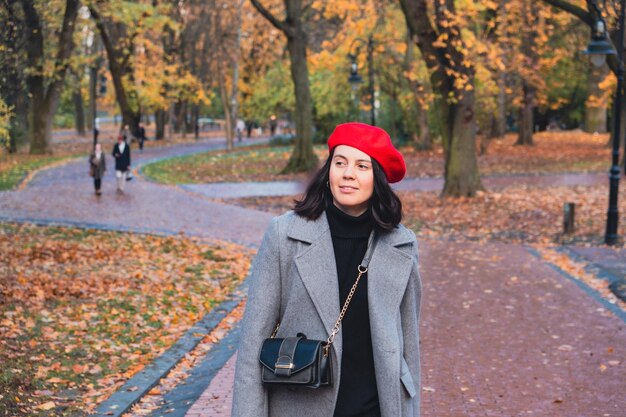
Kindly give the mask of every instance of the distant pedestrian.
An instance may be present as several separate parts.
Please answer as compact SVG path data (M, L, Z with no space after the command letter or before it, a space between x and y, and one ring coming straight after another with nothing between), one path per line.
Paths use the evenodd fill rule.
M404 159L383 129L360 123L348 123L337 126L328 140L329 157L310 182L302 199L296 202L294 210L273 219L266 233L250 272L250 286L237 356L232 417L268 417L303 416L420 417L420 395L419 322L422 290L418 262L418 250L415 234L400 223L402 216L401 201L388 184L402 180L406 171ZM325 363L330 363L330 375L324 373Z
M271 115L269 123L270 125L270 135L273 136L275 135L277 127L277 119L275 115Z
M123 125L123 126L120 133L121 133L122 136L125 143L129 144L133 141L132 140L128 125Z
M243 133L246 128L245 123L242 119L237 119L236 126L236 131L237 137L239 142L243 141L242 140Z
M117 193L123 193L125 183L129 174L131 162L130 147L126 142L122 134L118 135L118 143L114 145L112 154L115 159L115 165L117 184Z
M144 142L146 139L146 135L144 126L140 123L138 127L138 137L139 147L140 151L142 151L144 146Z
M89 161L90 168L89 171L90 175L94 180L95 195L101 196L101 189L102 179L106 170L106 159L104 154L102 150L101 144L97 143L95 146L94 151L90 154Z
M99 117L95 117L93 127L93 141L94 147L98 142L98 138L100 131Z
M245 124L246 131L246 135L248 139L251 138L251 135L254 124L254 122L249 120Z

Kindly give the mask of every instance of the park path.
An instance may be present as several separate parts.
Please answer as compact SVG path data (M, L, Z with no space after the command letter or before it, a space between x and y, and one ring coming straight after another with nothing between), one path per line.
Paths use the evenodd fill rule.
M171 233L180 233L212 239L222 239L250 246L256 246L272 215L237 207L228 206L209 201L201 195L190 193L178 187L160 185L138 177L126 184L125 195L115 193L114 159L108 154L107 158L108 168L103 183L103 195L97 198L93 191L93 181L87 174L87 159L75 161L38 173L24 190L0 192L0 220L13 220L72 225L142 232ZM132 168L138 168L147 162L170 157L223 148L225 142L221 139L185 145L146 149L140 153L133 145L132 154ZM244 144L258 143L258 141L245 141Z
M244 182L232 183L228 182L207 184L187 184L181 185L184 189L201 194L209 198L229 199L234 198L266 196L285 196L301 194L305 189L305 184L297 181L274 181L270 182ZM483 185L489 190L499 190L513 186L522 186L527 185L536 188L563 186L583 186L606 185L608 181L608 175L603 173L572 173L568 174L552 174L530 175L519 174L511 175L495 175L482 177ZM444 184L444 178L406 178L399 183L392 186L395 191L423 192L442 191Z
M622 416L626 401L623 391L626 357L626 334L623 314L618 313L606 302L594 298L593 293L542 261L527 248L518 245L446 242L438 240L421 241L421 266L424 288L422 316L422 417L496 416L605 417ZM125 230L187 234L258 246L271 214L208 201L210 194L199 189L158 185L138 177L127 185L127 194L119 196L114 192L115 182L111 167L105 180L104 195L99 198L93 195L91 180L86 174L86 161L77 161L39 173L23 190L0 193L0 219L76 225ZM234 366L234 354L192 406L167 415L229 416ZM222 147L224 142L215 140L189 145L132 152L135 167L152 160ZM607 175L575 175L493 178L504 184L539 184L587 181L604 184ZM409 180L398 186L418 190L436 186L436 180ZM268 193L275 184L243 184L224 188L252 189L249 193ZM213 197L225 197L226 191Z

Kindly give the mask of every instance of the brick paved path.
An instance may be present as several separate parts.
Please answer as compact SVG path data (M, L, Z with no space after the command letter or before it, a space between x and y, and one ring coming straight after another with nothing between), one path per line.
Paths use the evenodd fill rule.
M573 283L536 258L522 246L512 245L424 241L421 245L421 261L424 285L424 300L422 328L422 416L427 417L495 416L532 416L569 417L624 416L626 397L623 393L626 340L623 321L613 315ZM59 222L134 230L181 231L206 237L225 239L254 246L258 244L271 215L207 201L204 196L176 187L161 186L138 178L127 185L128 194L121 196L115 194L111 167L105 182L104 195L98 199L92 193L91 179L86 176L86 161L79 161L40 173L24 191L0 193L0 218ZM188 412L188 416L229 416L234 359L231 359ZM134 166L148 160L220 146L216 141L182 147L146 150L142 155L134 151ZM579 183L593 176L565 176Z
M626 334L623 321L610 313L571 282L533 256L521 245L455 243L425 240L421 245L421 264L424 286L421 335L422 343L422 417L496 416L500 417L527 416L558 417L623 417L626 409L626 397L623 392L626 354ZM228 416L232 400L233 360L232 358L186 415L190 417L211 416Z
M163 186L138 178L126 183L126 193L120 196L115 192L114 161L107 153L107 172L103 182L103 196L94 196L92 179L87 175L87 158L38 173L24 191L0 192L0 220L23 220L39 222L47 222L138 231L178 233L228 240L247 245L257 245L272 215L236 207L228 206L208 201L203 197L172 186ZM140 153L133 145L132 156L133 169L151 160L224 147L223 140L214 140L190 145L150 149ZM255 143L247 140L244 144Z

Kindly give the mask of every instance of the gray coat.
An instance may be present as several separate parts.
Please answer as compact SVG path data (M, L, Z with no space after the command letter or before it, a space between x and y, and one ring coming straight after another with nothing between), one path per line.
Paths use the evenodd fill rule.
M316 389L279 387L268 389L261 384L261 369L258 358L262 341L270 336L277 322L282 322L277 337L295 336L299 332L305 333L309 339L327 339L340 311L336 266L330 232L325 213L312 222L290 212L272 220L253 265L250 278L251 282L237 360L232 417L331 417L334 411L340 379L342 343L340 330L333 345L333 386ZM418 269L418 251L414 233L401 225L389 233L381 234L368 271L368 301L376 377L382 417L418 417L420 405L419 318L421 295L421 282Z

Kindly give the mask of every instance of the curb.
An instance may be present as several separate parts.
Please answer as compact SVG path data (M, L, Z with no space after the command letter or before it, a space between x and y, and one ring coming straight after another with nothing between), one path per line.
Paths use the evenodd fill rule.
M120 417L126 412L163 378L185 355L199 344L205 336L211 332L243 299L247 284L245 280L226 300L216 307L192 327L172 346L164 353L131 378L105 401L101 403L91 415L96 416L107 416ZM219 351L219 342L216 347ZM225 338L230 336L231 331Z
M184 417L189 410L201 396L213 380L218 373L225 365L236 351L239 343L242 327L239 321L228 333L226 336L213 346L204 359L192 369L187 379L186 379L166 394L164 396L164 404L157 410L151 412L149 416L158 417Z
M598 277L609 282L609 288L613 294L621 300L626 302L626 278L617 275L603 267L595 263L595 262L576 253L568 247L562 247L557 250L575 261L588 264L584 268L586 272L592 273Z
M610 311L621 320L626 323L626 312L619 307L611 303L601 296L601 294L582 281L576 278L560 268L556 265L543 259L540 253L533 248L524 245L524 248L532 255L565 278L577 285L582 290L593 299L602 305L606 309Z

